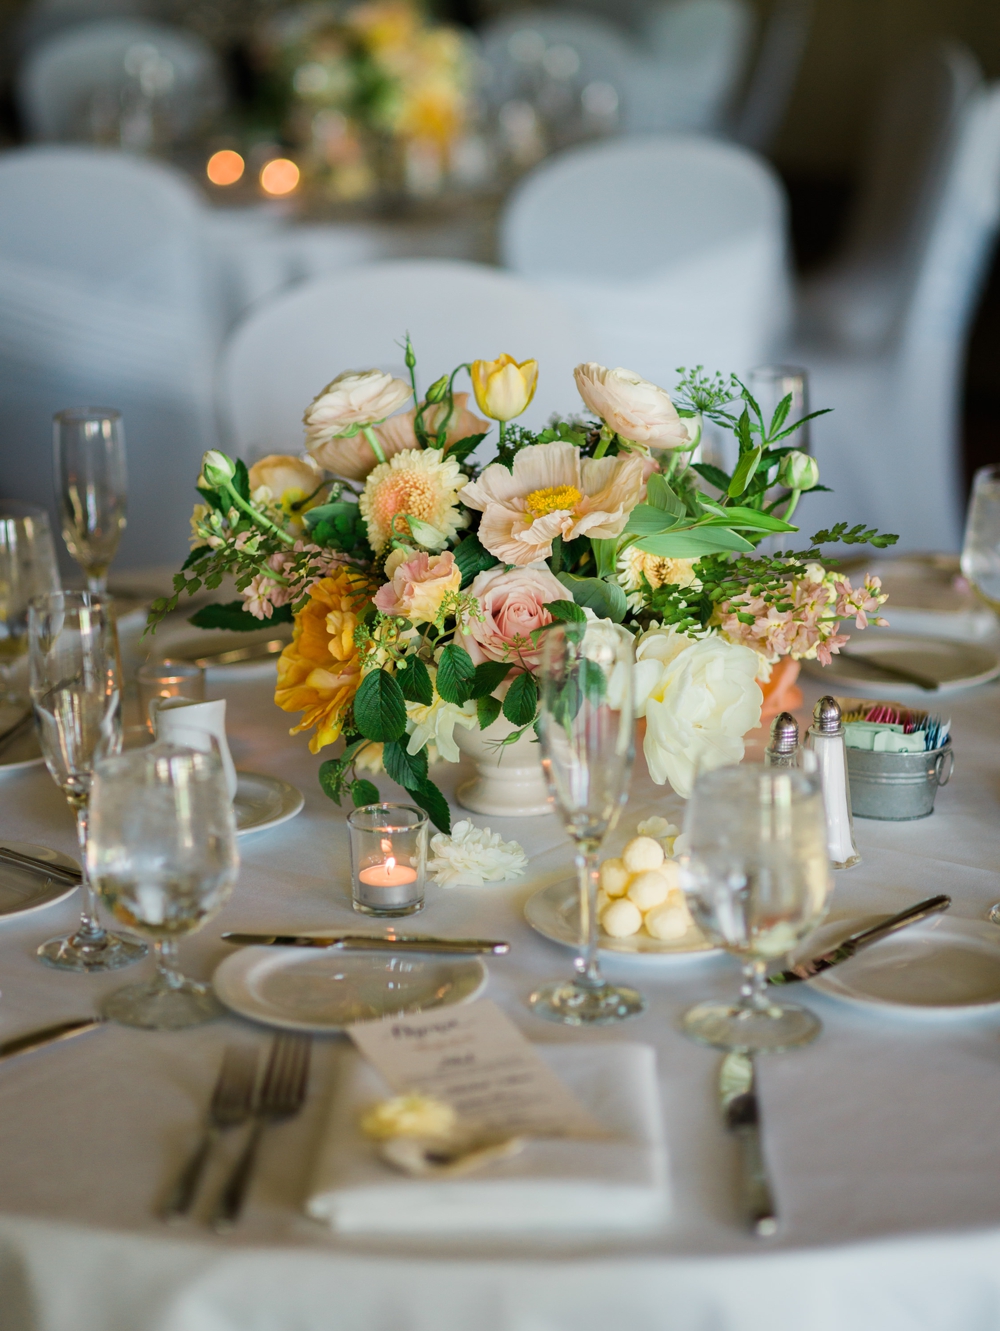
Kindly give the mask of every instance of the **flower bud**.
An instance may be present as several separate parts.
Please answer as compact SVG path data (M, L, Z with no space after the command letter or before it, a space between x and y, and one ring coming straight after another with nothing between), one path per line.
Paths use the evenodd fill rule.
M447 545L447 536L438 529L422 520L410 515L406 515L406 521L413 539L426 549L434 551L441 550Z
M791 490L809 490L819 482L819 470L817 461L806 453L796 450L786 455L781 461L778 473L778 482Z
M528 360L519 364L510 356L505 354L493 361L474 360L471 367L471 377L477 403L481 411L492 419L506 422L523 413L531 402L537 385L538 365L537 360Z
M426 394L426 401L432 404L436 404L442 401L446 395L448 385L449 377L447 374L442 376L429 387Z
M218 450L208 450L204 455L201 474L208 488L216 489L224 487L233 480L236 471L235 464L227 455Z

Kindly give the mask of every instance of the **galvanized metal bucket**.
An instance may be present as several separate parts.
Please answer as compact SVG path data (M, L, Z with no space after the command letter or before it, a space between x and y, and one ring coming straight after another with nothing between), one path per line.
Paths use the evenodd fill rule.
M885 820L911 820L926 817L932 813L938 787L948 784L955 764L950 741L936 750L913 753L878 752L846 748L852 812L855 817Z

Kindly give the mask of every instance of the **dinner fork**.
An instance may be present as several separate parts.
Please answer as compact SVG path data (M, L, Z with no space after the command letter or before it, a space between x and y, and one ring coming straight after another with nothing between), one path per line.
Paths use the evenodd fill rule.
M231 1228L239 1219L254 1166L260 1139L266 1127L291 1118L299 1112L305 1100L310 1062L311 1039L307 1036L281 1034L274 1039L260 1089L253 1108L254 1128L241 1156L220 1195L211 1217L212 1227L219 1231Z
M159 1212L161 1220L175 1220L187 1215L193 1203L210 1153L224 1132L245 1122L252 1116L257 1067L256 1049L243 1045L231 1045L226 1048L208 1111L206 1125L201 1141L175 1182L174 1186Z

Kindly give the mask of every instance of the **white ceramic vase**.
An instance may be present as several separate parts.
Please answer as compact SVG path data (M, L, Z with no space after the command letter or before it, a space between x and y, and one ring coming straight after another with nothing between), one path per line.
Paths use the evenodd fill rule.
M517 729L502 716L485 730L456 728L454 733L458 747L475 764L475 776L458 787L456 797L462 807L473 812L492 816L513 817L537 816L553 812L541 764L540 746L535 740L534 730L529 730L515 743L498 750L494 745Z

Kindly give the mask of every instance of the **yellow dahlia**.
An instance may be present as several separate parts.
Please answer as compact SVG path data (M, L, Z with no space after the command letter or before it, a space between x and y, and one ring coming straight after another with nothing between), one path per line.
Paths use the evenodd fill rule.
M308 746L313 754L340 737L345 715L353 700L362 679L358 650L354 640L357 616L370 592L364 577L353 570L343 569L323 578L312 587L308 604L296 615L293 640L282 653L278 662L275 702L284 711L305 713L290 735L316 728Z
M411 533L403 515L411 515L437 529L449 541L468 520L455 503L458 495L468 481L453 458L443 456L440 449L431 449L401 451L370 472L359 502L361 513L367 524L369 542L377 554L385 547L393 533L393 519L396 518L395 535L405 538Z

